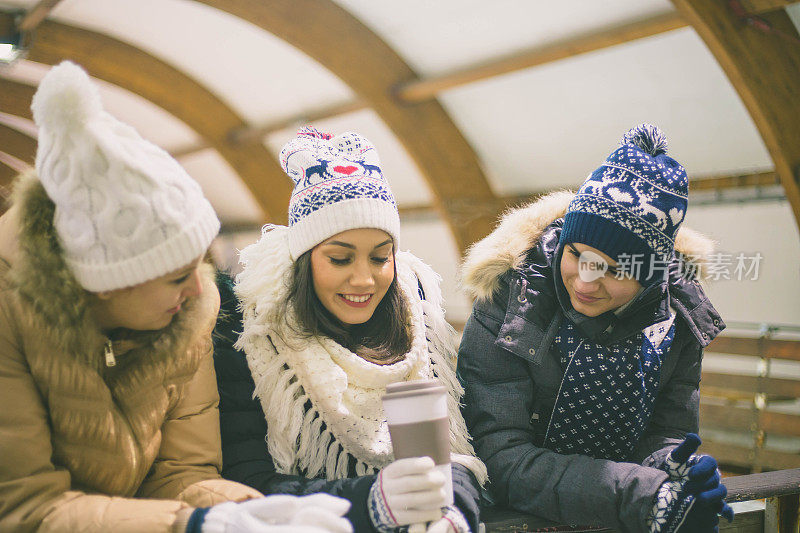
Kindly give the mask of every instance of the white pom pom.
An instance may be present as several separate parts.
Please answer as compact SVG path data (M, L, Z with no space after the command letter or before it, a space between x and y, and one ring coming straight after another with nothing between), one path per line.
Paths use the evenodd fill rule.
M630 144L635 145L643 151L653 156L667 153L667 139L663 132L657 127L651 124L646 123L642 123L628 131L624 136L620 145Z
M80 127L90 119L98 115L102 112L101 100L97 89L84 70L72 62L65 61L51 69L40 83L31 105L35 122L40 127L58 130L67 130Z

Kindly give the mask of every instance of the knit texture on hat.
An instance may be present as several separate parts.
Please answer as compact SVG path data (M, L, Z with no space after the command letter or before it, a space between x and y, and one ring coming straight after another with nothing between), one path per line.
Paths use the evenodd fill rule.
M688 180L685 168L666 154L667 143L664 135L658 128L649 124L640 124L626 133L619 147L609 155L605 162L586 179L568 207L560 240L562 244L577 242L596 248L616 260L622 254L636 254L668 258L673 254L675 236L685 216L688 203Z
M388 183L383 177L377 152L370 142L356 133L348 132L334 137L310 127L303 127L296 137L285 145L280 154L280 164L295 184L289 206L289 245L291 256L295 259L324 240L343 231L360 228L374 228L384 230L398 243L399 237L399 216L394 198Z
M34 119L39 128L36 168L40 181L56 207L54 223L67 264L78 281L87 291L100 292L137 285L181 268L204 254L221 227L217 216L198 185L169 154L141 137L133 128L119 121L103 110L98 91L84 71L73 63L65 61L50 70L40 84L32 103Z

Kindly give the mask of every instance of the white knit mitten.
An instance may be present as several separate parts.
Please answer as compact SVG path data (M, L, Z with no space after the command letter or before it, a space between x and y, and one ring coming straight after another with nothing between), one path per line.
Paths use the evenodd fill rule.
M213 506L205 516L201 528L202 533L244 533L257 532L280 533L286 532L309 533L352 533L352 526L343 516L349 509L351 502L325 494L314 494L309 496L300 497L288 495L277 495L254 499L239 503L229 502Z
M398 459L381 470L369 493L368 506L370 517L374 527L381 533L390 532L396 527L439 520L443 515L443 509L447 503L444 475L435 469L434 461L428 457Z

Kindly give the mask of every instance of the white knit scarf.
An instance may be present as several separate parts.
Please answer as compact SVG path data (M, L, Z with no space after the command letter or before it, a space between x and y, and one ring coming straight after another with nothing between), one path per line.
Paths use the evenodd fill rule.
M273 320L273 309L287 298L292 268L285 226L272 226L264 231L260 240L242 251L240 258L245 270L237 276L235 289L243 310L243 331L235 347L244 350L255 385L255 395L262 405L268 427L267 442L276 470L281 473L340 479L348 477L348 456L354 457L356 475L373 473L393 461L391 442L381 402L387 383L437 377L449 389L448 403L452 460L469 468L482 485L486 479L486 468L474 454L458 404L463 392L455 374L456 353L454 332L444 318L438 274L409 252L396 253L397 282L409 305L412 324L412 347L402 360L389 366L371 363L326 337L302 338L288 324L295 324L291 310L278 323ZM426 299L420 299L417 282L422 286Z

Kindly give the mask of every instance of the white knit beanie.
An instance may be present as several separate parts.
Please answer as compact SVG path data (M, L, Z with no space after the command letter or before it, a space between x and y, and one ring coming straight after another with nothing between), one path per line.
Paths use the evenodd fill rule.
M79 283L88 291L101 292L133 286L156 278L185 266L204 254L219 230L220 222L198 185L168 153L141 137L133 128L119 121L103 110L98 91L84 71L73 63L65 61L50 70L40 84L32 102L34 119L39 128L36 167L39 178L55 207L54 225L60 240L66 262Z
M289 225L288 238L291 257L295 260L305 252L332 236L349 229L372 228L385 230L398 246L400 223L396 203L388 183L383 177L377 152L370 142L358 134L349 132L335 136L320 132L311 127L303 127L296 137L285 145L280 154L280 164L295 184L290 201L288 216Z

